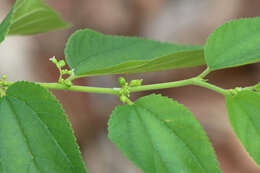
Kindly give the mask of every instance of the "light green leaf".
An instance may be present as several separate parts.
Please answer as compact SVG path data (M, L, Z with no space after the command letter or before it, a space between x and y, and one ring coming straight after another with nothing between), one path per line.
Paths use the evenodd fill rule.
M40 0L17 0L15 6L15 10L10 30L8 34L13 35L28 35L46 32L53 30L65 28L70 26L70 25L60 18L60 16L48 6Z
M110 140L122 151L122 153L138 167L146 173L220 173L220 171L214 152L206 135L199 123L185 107L165 97L158 95L150 95L139 99L132 105L128 105L118 106L113 112L109 121L108 126Z
M12 8L6 17L0 25L0 44L5 38L5 37L8 33L10 28L11 22L13 15L14 9Z
M259 166L260 164L260 109L260 94L252 91L246 90L248 91L242 91L235 95L230 95L226 96L226 102L229 119L233 129L235 133L249 154L255 161Z
M86 173L85 167L83 162L70 125L60 105L54 97L45 89L36 84L25 82L17 82L8 88L6 96L0 99L0 115L1 119L0 124L0 163L3 170L2 172L11 173L19 172L23 173L27 172L34 173L38 172L45 173Z
M88 29L84 30L80 30L76 32L70 37L65 50L66 60L71 69L73 69L76 76L85 76L104 75L113 74L132 73L143 72L160 71L170 69L198 66L204 64L203 47L199 46L185 46L168 43L161 43L161 42L138 38L118 36L106 36Z
M226 68L239 66L260 61L260 51L259 47L260 41L260 18L251 18L247 19L241 19L228 22L216 29L209 37L205 46L205 56L208 67L209 66L210 70L214 70Z
M256 92L257 91L260 91L260 83L258 83L255 87Z
M33 34L42 33L58 29L67 28L65 27L71 26L70 25L60 18L60 16L48 6L40 0L17 0L13 7L10 11L6 18L4 20L0 25L0 43L2 42L7 34L10 35L29 35Z

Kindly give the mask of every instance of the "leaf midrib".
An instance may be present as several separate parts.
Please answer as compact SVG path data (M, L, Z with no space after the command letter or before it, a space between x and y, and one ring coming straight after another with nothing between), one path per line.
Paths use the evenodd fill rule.
M251 117L247 112L248 111L246 111L242 108L244 107L240 105L242 105L239 101L238 99L236 103L237 105L237 107L241 110L239 111L243 112L243 116L244 114L246 118L247 117L250 123L253 127L255 129L256 133L259 137L260 139L260 133L257 129L255 124Z
M70 164L70 168L73 170L74 169L72 161L71 161L66 152L65 153L61 146L56 139L52 134L48 127L40 118L39 114L35 111L34 110L28 103L27 105L27 102L16 97L12 96L7 96L10 97L11 97L20 101L26 105L32 112L36 114L39 120L48 131L50 136L55 144L57 145L57 149L58 147L59 149L63 154ZM25 138L25 135L23 131L23 135ZM21 126L21 125L18 127L22 129ZM28 141L27 144L29 145ZM32 151L31 149L30 151Z
M177 134L174 130L175 129L168 128L170 127L160 119L156 117L159 116L159 115L155 113L150 110L139 104L138 103L138 107L139 106L149 112L150 112L151 116L152 114L154 117L156 119L159 121L160 121L169 129L171 130L169 131L172 131L175 136L181 141L187 150L188 151L190 152L194 161L198 163L199 167L203 170L204 173L207 173L205 168L201 165L200 161L197 156L193 153L192 149L190 149L190 148ZM162 153L158 152L161 158L162 158L161 154ZM169 168L166 165L167 169ZM155 117L154 115L158 115L156 116ZM135 104L137 105L136 103Z
M155 151L153 152L157 152L161 159L162 161L163 159L160 152L158 151L157 151L156 147L155 147L152 139L147 127L141 118L141 115L136 108L135 106L134 109L136 113L138 116L137 116L139 120L143 125L143 127L144 127L146 131L145 131L146 133L149 137L149 141L151 142L153 150ZM165 163L164 161L163 163L165 167L168 171L170 173L170 171L166 164ZM153 156L153 161L155 164L155 160ZM157 173L156 164L155 166L156 171Z
M31 153L29 154L33 157L31 158L38 171L42 172L39 167L38 163L37 163L33 154L32 149L28 141L28 139L24 132L24 131L21 125L21 122L20 122L16 112L13 106L13 105L10 100L6 97L6 101L8 104L14 116L15 122L16 120L17 125L20 130L21 133L24 138L25 143L29 152Z

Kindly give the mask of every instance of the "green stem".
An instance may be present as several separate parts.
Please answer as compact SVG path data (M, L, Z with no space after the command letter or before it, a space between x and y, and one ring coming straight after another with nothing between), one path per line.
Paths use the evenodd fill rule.
M119 90L121 89L117 88L113 89L114 88L107 88L95 87L81 86L77 85L73 85L69 87L66 86L62 84L56 83L36 83L43 87L48 89L61 90L75 91L80 92L96 93L107 94L119 95ZM13 84L15 82L6 82L6 86L9 86Z
M210 89L219 93L226 95L230 93L229 90L226 90L209 83L208 83L204 81L200 78L199 77L195 77L190 79L173 82L163 83L156 84L146 85L135 87L129 88L129 91L132 92L137 92L151 90L163 89L168 88L172 88L181 86L194 85L199 86Z
M134 103L128 98L127 97L126 102L128 105L133 105Z
M211 90L215 91L223 95L227 95L230 94L230 90L227 90L214 85L203 81L201 80L194 80L193 86L194 85L195 85L210 89Z
M77 77L72 75L71 75L65 80L73 81L71 80L77 79Z
M201 73L198 77L199 78L203 79L205 77L210 73L210 70L208 66L207 69Z
M191 85L195 85L210 89L219 93L226 95L230 93L230 91L218 87L212 84L206 82L202 79L198 77L197 77L189 79L172 82L163 83L147 85L144 85L136 87L129 87L129 92L136 92L152 90L162 89L178 87L183 86ZM73 85L69 87L68 87L62 84L56 83L36 83L47 89L61 90L76 91L81 92L98 93L107 94L120 95L120 88L105 88L93 87L83 86ZM15 82L5 82L6 86L9 86Z
M130 93L133 92L137 92L150 90L154 90L170 88L176 87L185 86L193 84L193 78L185 80L183 80L172 82L162 83L147 85L145 85L134 87L129 88Z
M59 72L59 77L58 81L61 85L63 81L63 77L61 68L58 68Z

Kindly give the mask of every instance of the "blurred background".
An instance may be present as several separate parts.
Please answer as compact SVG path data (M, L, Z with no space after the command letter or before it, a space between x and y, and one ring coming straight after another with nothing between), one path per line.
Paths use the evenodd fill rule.
M106 34L144 37L164 41L186 44L204 44L210 33L218 26L229 20L245 17L254 17L260 15L260 0L254 0L76 0L45 0L68 21L73 24L73 28L30 37L9 37L0 45L0 72L7 75L8 80L25 80L43 82L56 82L58 77L57 69L48 59L53 56L63 58L65 44L70 34L81 28L90 28ZM138 169L125 159L112 143L107 139L107 122L112 111L116 105L121 103L116 96L58 91L53 91L62 104L71 121L84 158L90 173L141 173ZM214 146L223 173L259 173L260 171L242 147L234 135L228 123L223 96L203 88L185 87L154 91L157 93L161 93L174 99L188 107L202 124ZM260 63L236 68L213 72L208 77L210 82L222 87L227 88L252 85L260 81ZM142 78L146 84L179 80L194 76L202 72L205 67L194 68L155 73L137 74L125 76L128 80ZM117 76L105 76L103 77L92 77L75 81L75 84L94 86L117 87ZM5 17L13 1L7 0L0 0L0 20ZM144 92L132 94L132 100L151 92Z

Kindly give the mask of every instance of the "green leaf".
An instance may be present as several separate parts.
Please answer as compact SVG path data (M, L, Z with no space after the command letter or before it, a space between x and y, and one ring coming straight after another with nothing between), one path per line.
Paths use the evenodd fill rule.
M70 25L60 18L60 16L48 6L40 0L17 0L13 7L10 11L6 18L4 20L0 25L0 43L2 42L7 34L10 35L29 35L33 34L42 33L58 29L67 28L65 27L71 26Z
M209 66L210 70L214 70L226 68L239 66L260 61L260 52L259 48L260 40L260 18L252 18L248 19L241 19L228 22L216 29L209 37L205 46L205 56L208 67Z
M165 97L158 95L150 95L139 99L132 105L127 105L119 106L114 110L108 123L109 129L109 138L122 152L125 156L146 173L220 173L214 152L203 129L188 110L183 106Z
M235 95L230 95L226 96L226 102L229 119L233 129L235 133L249 154L255 161L259 166L260 164L260 109L260 94L252 91L247 90L247 91L244 90Z
M53 30L65 28L70 26L70 25L60 18L60 16L48 6L40 0L17 0L15 6L15 10L10 30L8 34L11 35L28 35L47 32Z
M51 94L45 89L36 84L25 82L17 82L9 87L5 97L1 98L0 103L0 115L1 119L0 124L0 164L3 170L2 172L14 173L18 170L22 173L29 172L34 173L38 172L45 173L84 173L86 172L84 164L81 158L80 153L73 134L72 130L64 112L60 105L52 94Z
M256 92L257 91L260 91L260 83L258 83L255 87Z
M14 10L13 8L12 8L6 17L0 25L0 43L4 40L6 35L8 34L10 27L13 14Z
M185 46L168 43L161 43L161 42L138 38L118 36L106 36L88 29L80 30L76 32L70 37L65 50L66 60L71 69L73 69L76 76L87 76L102 75L115 74L145 72L160 71L170 69L198 66L204 64L203 47L199 46Z

